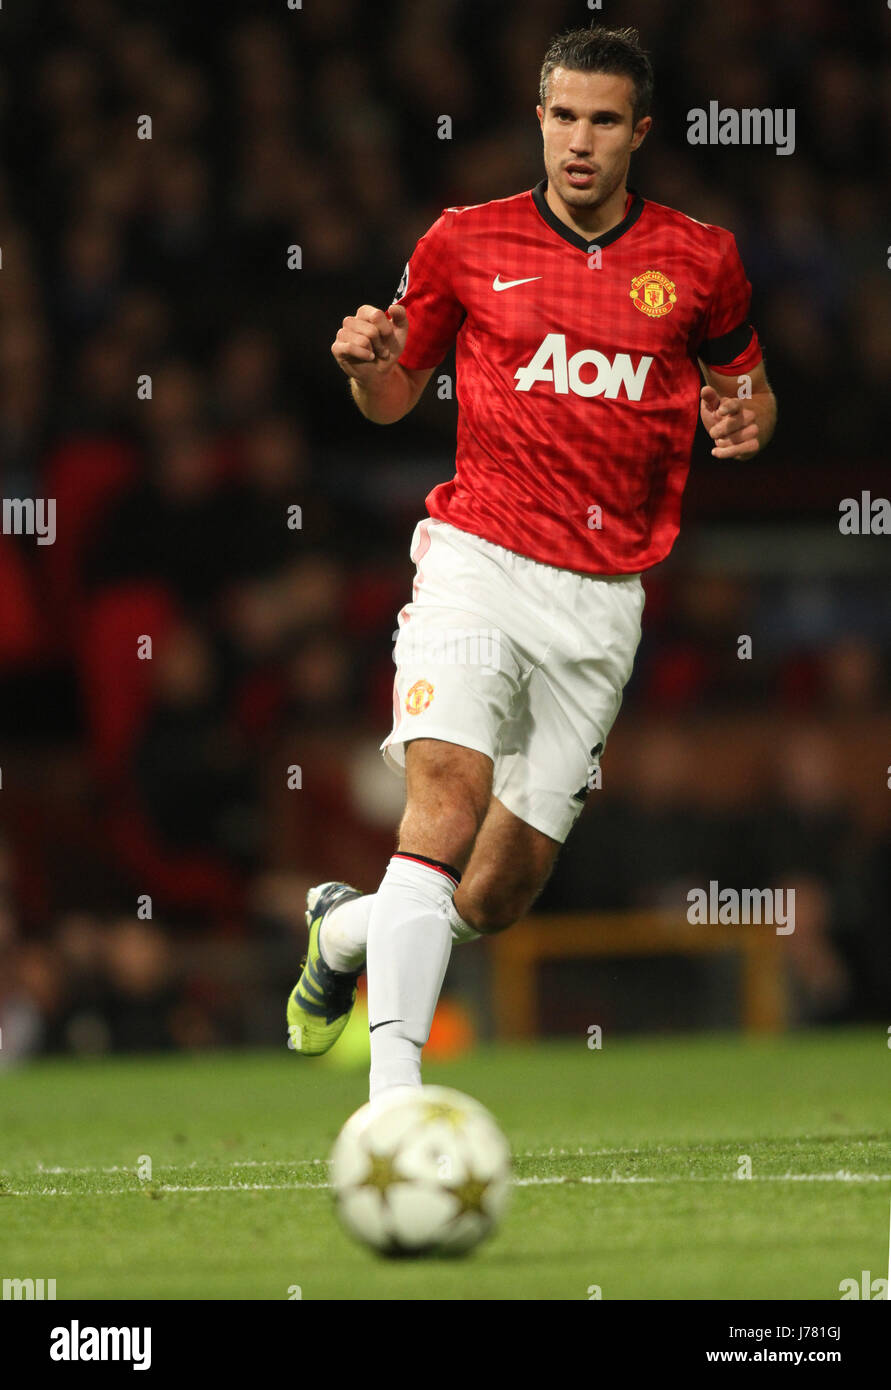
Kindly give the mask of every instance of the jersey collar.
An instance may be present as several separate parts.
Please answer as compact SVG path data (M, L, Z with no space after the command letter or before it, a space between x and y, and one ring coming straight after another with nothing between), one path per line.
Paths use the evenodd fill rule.
M531 192L537 210L549 227L571 245L587 253L592 245L602 248L617 240L634 225L642 213L645 200L635 189L627 187L626 191L631 195L631 201L626 214L622 220L603 235L595 238L585 238L566 225L552 210L546 201L545 194L548 180L544 178Z

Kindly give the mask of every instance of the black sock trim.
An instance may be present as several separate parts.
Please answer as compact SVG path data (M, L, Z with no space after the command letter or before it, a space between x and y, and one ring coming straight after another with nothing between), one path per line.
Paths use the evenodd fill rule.
M413 860L427 865L447 875L459 884L461 880L461 873L449 864L412 852L395 851L393 858Z

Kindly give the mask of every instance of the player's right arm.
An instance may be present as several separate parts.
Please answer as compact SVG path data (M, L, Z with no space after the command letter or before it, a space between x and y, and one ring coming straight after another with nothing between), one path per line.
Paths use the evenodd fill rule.
M393 303L387 312L369 305L360 306L355 316L346 316L331 348L335 360L350 380L352 395L361 413L373 423L390 424L402 418L414 408L434 369L412 369L401 367L398 360L404 349L408 333L407 312L401 304Z

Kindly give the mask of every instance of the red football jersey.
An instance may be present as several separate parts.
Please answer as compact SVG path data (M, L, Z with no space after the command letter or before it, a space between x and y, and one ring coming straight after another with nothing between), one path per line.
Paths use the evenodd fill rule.
M629 192L623 220L600 238L585 240L556 217L545 200L546 179L534 189L485 204L447 209L416 245L396 295L407 309L409 333L400 364L412 369L435 368L456 337L458 410L456 475L427 496L429 515L551 566L592 573L636 573L665 558L679 530L681 502L699 410L699 358L727 376L749 372L762 359L757 335L747 321L751 290L732 234Z

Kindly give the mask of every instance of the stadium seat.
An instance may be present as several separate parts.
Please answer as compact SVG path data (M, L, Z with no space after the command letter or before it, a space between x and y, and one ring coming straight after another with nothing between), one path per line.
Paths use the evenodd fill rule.
M150 706L153 668L150 661L139 658L137 647L141 637L149 635L156 644L171 627L176 615L175 600L163 586L146 583L132 583L111 589L90 600L85 607L77 654L92 756L98 775L113 783L126 770L128 757Z
M137 656L137 644L144 635L152 637L155 653L178 617L175 600L163 586L136 583L114 588L91 600L86 608L78 656L93 765L103 793L105 805L104 823L107 841L121 869L158 899L159 907L210 913L219 919L238 920L242 896L239 879L220 858L198 853L182 854L161 842L134 792L130 757L151 707L153 663Z
M63 444L48 459L43 484L45 495L56 500L57 528L55 543L42 549L41 556L52 617L60 643L69 650L82 616L84 597L82 573L83 560L95 530L111 503L138 473L138 459L134 448L114 440L84 438Z
M23 554L14 539L0 534L0 669L9 669L41 661L46 652L47 642L45 626L34 590L33 578Z

